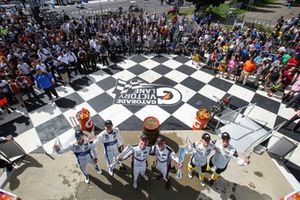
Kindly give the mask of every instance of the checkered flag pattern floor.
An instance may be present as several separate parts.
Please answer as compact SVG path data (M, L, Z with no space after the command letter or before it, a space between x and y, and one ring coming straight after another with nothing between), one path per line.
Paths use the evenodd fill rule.
M57 88L60 98L55 100L55 104L50 104L46 96L42 96L43 104L26 104L26 108L17 108L18 112L7 115L1 115L1 124L0 128L3 133L17 136L25 143L31 141L29 149L34 150L37 146L54 140L58 136L71 135L74 131L74 124L70 121L82 107L88 109L96 126L103 129L104 120L109 119L122 130L142 130L142 120L148 116L156 116L161 124L161 130L190 130L194 121L196 111L201 107L210 107L225 95L232 95L231 105L238 107L246 106L250 103L257 103L249 116L266 122L269 129L292 117L296 112L286 107L278 96L268 97L265 91L250 85L243 86L232 81L218 77L211 71L205 68L197 69L192 63L191 59L186 57L170 55L136 55L108 68L101 67L101 69L89 75L77 77L70 86L61 86ZM127 94L130 90L134 96L134 88L146 88L144 84L161 85L162 97L153 100L154 104L150 105L115 104L116 92ZM179 100L171 105L165 105L163 99L168 96L167 90L175 90L180 92L181 96ZM282 128L281 133L295 140L300 141L300 135ZM151 98L152 93L158 96L157 91L143 90L150 95L139 98Z
M133 80L127 81L127 82L120 79L118 79L117 82L115 90L116 94L118 92L123 93L127 93L129 89L135 89L141 86L142 81L140 80Z

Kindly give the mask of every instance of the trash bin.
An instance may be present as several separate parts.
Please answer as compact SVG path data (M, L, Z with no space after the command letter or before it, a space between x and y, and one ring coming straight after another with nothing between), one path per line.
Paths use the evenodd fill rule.
M142 132L149 137L149 144L151 145L155 144L156 140L157 139L159 135L159 131L160 123L158 119L152 116L148 116L150 117L145 118L143 124L143 130Z
M195 121L192 127L193 130L201 130L205 129L205 128L211 117L211 112L209 111L205 108L200 108L196 113Z

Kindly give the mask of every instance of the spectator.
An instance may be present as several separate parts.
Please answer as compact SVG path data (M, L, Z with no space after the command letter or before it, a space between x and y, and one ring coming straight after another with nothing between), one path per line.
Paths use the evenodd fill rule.
M22 107L25 107L24 101L22 95L21 91L21 87L18 81L16 81L15 77L11 77L9 81L8 79L8 83L10 90L11 90L13 95L14 95L14 99L15 97L20 105L21 104Z
M33 88L31 79L28 78L28 77L21 74L19 74L19 75L16 79L16 80L20 86L20 89L22 94L26 94L28 98L29 101L32 101L32 96L34 97L36 101L41 102L41 101L38 96L34 90L34 88Z
M32 70L28 64L21 59L20 60L19 58L17 67L19 71L19 72L27 76L32 77L33 77L33 73Z
M227 71L226 78L229 79L231 75L236 68L237 67L237 63L236 56L232 56L227 65Z
M0 114L3 113L4 108L7 112L8 113L10 114L12 111L13 110L9 107L7 97L6 98L5 94L1 88L0 89L0 107L1 109L0 112L1 110Z
M298 77L297 81L293 84L290 91L285 95L284 94L282 99L285 101L291 97L295 95L293 94L299 93L300 91L300 77Z
M298 95L293 96L293 98L287 103L286 108L292 107L290 108L298 109L300 106L300 93L296 94Z
M245 85L248 79L249 75L255 72L256 68L256 64L253 59L253 57L250 57L250 59L246 61L243 65L243 70L239 79L239 82L242 82L244 86Z
M37 69L37 73L35 77L36 84L39 89L43 89L48 97L51 103L53 103L52 94L57 98L59 98L59 97L55 89L54 85L55 83L52 74L48 72L44 72L40 69Z
M286 122L282 127L282 128L286 128L292 123L300 118L300 110L297 110L296 114L290 119L287 121ZM300 119L298 122L292 130L295 132L298 132L298 130L300 127Z

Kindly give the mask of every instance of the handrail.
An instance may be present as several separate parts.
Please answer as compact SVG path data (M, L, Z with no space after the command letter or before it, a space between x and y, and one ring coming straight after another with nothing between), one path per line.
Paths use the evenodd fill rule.
M245 115L241 113L245 108L245 111L248 107L252 106L252 107L246 116L246 117L247 117L254 107L255 105L256 107L256 103L252 103L246 106L241 107L235 110L233 110L230 112L225 114L220 117L219 116L218 122L215 128L215 130L217 130L222 120L222 118L226 118L224 117L229 116L233 114L234 112L235 116L230 122L225 122L225 124L228 124L234 122L239 115L240 113L243 116L245 116Z

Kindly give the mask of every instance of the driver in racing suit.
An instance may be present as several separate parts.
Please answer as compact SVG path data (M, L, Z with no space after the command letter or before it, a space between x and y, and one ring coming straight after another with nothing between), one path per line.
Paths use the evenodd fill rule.
M200 168L199 175L200 182L203 187L205 186L205 181L204 183L205 175L204 173L207 171L207 159L209 155L214 148L214 144L211 142L211 138L209 134L208 133L204 133L202 136L200 141L199 142L195 142L191 144L188 147L188 152L192 152L193 153L190 160L188 164L188 176L189 178L193 178L193 173L192 175L193 169L197 166L201 167Z
M213 184L219 177L220 174L226 170L229 162L232 158L236 160L238 164L242 166L247 165L250 163L250 159L249 161L250 156L248 156L246 160L244 160L238 156L236 149L231 145L230 144L230 137L229 133L225 132L221 134L221 140L217 140L215 143L215 154L210 158L209 165L209 169L215 166L215 170L211 176L210 181L209 179L209 184Z
M123 144L123 139L118 128L113 128L113 125L111 120L106 120L105 123L105 130L102 131L96 138L95 143L102 143L104 151L104 153L107 163L108 171L111 176L113 176L113 169L115 168L115 164L116 160L115 159L118 155L124 149ZM123 165L121 161L117 161L120 166L120 171L125 171L125 167Z
M131 156L132 156L132 163L131 161L132 167L132 168L133 188L137 189L137 181L140 174L147 182L149 180L148 176L145 174L147 166L147 158L148 158L151 151L151 146L148 146L149 139L147 136L143 135L141 137L138 145L134 145L124 149L123 151L116 159L120 161L125 160Z
M156 169L160 170L159 171L159 175L156 178L156 180L160 180L162 177L166 182L165 188L168 189L166 190L170 189L170 180L168 176L168 174L171 168L171 161L173 160L178 163L178 158L175 153L174 150L167 145L165 139L161 137L160 137L156 139L157 144L153 146L152 145L151 155L155 155L156 157Z
M98 174L102 174L102 170L98 167L97 162L97 154L95 144L94 142L84 142L83 133L81 130L76 130L75 133L76 142L72 143L65 148L58 144L55 144L53 147L55 151L59 154L72 150L76 157L79 165L82 172L85 176L85 182L88 184L90 182L88 173L86 167L88 163L92 164Z

